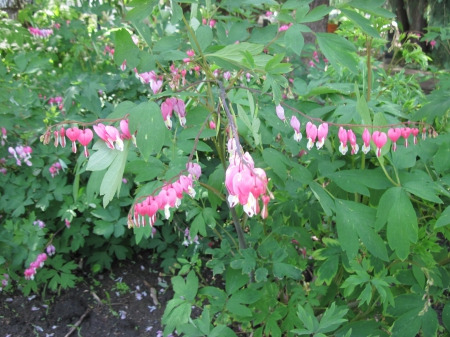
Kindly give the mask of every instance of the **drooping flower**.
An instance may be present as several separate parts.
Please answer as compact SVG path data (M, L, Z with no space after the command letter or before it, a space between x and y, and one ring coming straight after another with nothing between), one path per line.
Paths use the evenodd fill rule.
M94 130L99 137L104 141L108 148L112 149L116 149L120 151L123 151L124 144L119 132L118 129L113 126L105 126L104 124L100 123L97 125L93 126Z
M427 130L424 126L424 128L422 128L422 140L425 140L427 135Z
M397 141L400 137L402 133L401 129L399 128L390 128L388 131L388 136L392 143L392 151L396 152L397 145L396 143Z
M121 120L120 123L120 128L122 133L121 136L122 139L131 139L132 137L129 130L129 121L127 120Z
M64 127L61 127L60 132L59 130L60 142L61 146L64 148L66 144L65 134L66 134Z
M316 140L318 131L316 126L313 123L309 122L308 122L306 126L306 134L308 141L307 146L308 150L311 150Z
M213 130L217 129L216 128L216 125L214 121L212 119L209 123L209 128Z
M362 137L364 144L362 147L362 150L364 154L367 154L370 150L370 144L371 136L369 131L366 127L362 135Z
M270 197L267 195L263 195L262 198L263 203L263 207L261 211L261 216L264 220L265 219L268 217L268 204L270 200Z
M226 71L223 75L224 79L228 81L231 77L231 73L228 71Z
M405 140L405 147L408 147L408 137L410 136L411 132L411 128L407 127L405 127L401 129L401 135Z
M430 41L430 44L432 48L433 50L436 44L436 41L435 40L431 40L433 41Z
M318 140L316 143L316 145L317 149L321 149L323 146L328 133L328 124L326 123L321 123L323 124L319 125L317 133L318 139Z
M80 130L80 134L78 138L78 140L84 147L84 153L86 158L89 157L89 153L87 147L88 145L91 141L93 137L93 133L92 130L88 129L82 129L84 130Z
M347 153L348 149L347 143L348 141L348 135L346 130L342 127L340 127L338 134L338 135L340 142L339 151L344 155Z
M300 129L301 125L299 120L298 120L296 116L293 116L290 121L290 124L291 126L294 130L294 140L297 140L295 141L300 142L302 138L302 133L301 135Z
M201 168L199 164L190 162L186 164L186 168L188 172L192 175L195 180L198 180L201 175Z
M378 131L374 131L372 135L372 139L375 144L375 145L377 148L376 154L378 158L379 157L381 156L381 151L382 147L386 144L387 140L387 136L386 133Z
M358 153L359 149L359 147L356 141L356 136L352 130L348 130L347 134L348 140L350 143L351 149L351 154L354 155Z
M280 105L279 104L276 108L276 113L279 119L283 121L284 122L286 120L284 112L284 108Z
M179 119L180 123L181 126L184 127L186 123L186 109L184 101L180 99L174 99L172 100L173 104L173 110L177 115Z
M165 124L168 129L171 130L172 126L172 122L171 120L173 108L172 102L170 99L166 99L166 101L161 104L161 113Z
M72 149L73 153L76 153L77 149L76 144L76 142L80 133L80 129L78 129L78 127L67 128L66 133L67 137L72 141ZM95 125L94 128L95 130Z
M126 70L127 63L126 60L124 60L120 67L121 70L124 71Z
M6 128L3 127L1 128L2 132L1 145L4 146L6 142L5 142L7 138L7 132Z
M49 256L50 256L54 255L56 251L55 247L51 244L48 247L47 245L46 251L48 255Z
M414 139L413 137L413 142L415 146L418 142L417 135L418 137L419 129L417 128L412 128L411 130L411 134L412 132Z

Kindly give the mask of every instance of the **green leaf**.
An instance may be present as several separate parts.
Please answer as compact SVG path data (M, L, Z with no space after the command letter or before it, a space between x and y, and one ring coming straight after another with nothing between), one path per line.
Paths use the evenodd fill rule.
M287 263L286 263L277 262L273 264L273 272L274 276L280 279L284 278L285 277L289 277L295 280L300 280L302 277L302 271L298 268L297 267Z
M129 125L130 133L137 131L136 142L137 140L137 146L141 152L144 160L147 160L152 153L159 154L164 144L165 136L167 129L165 126L161 113L160 107L155 102L146 102L141 104L130 110Z
M316 33L317 41L322 52L336 70L341 74L341 65L349 69L352 73L357 74L358 72L358 62L355 57L356 51L356 47L350 42L344 38L335 34L325 33Z
M203 236L207 236L206 227L204 219L202 214L200 214L196 216L194 220L191 224L190 229L190 235L192 239L199 233Z
M106 172L104 177L100 186L100 195L104 195L103 200L103 207L105 208L112 199L117 190L117 195L119 195L122 182L123 174L127 160L130 142L126 140L124 143L124 147L123 151L117 151L118 153L115 159Z
M296 54L297 54L299 57L302 52L303 47L305 43L305 39L303 37L302 30L300 26L301 25L296 24L289 27L289 28L284 35L284 43L286 47L286 49L291 50Z
M237 299L234 299L234 296L228 300L226 304L226 308L231 314L244 317L247 316L252 316L252 311L248 308L245 306L241 305Z
M238 115L241 120L242 120L249 130L252 130L252 126L249 118L246 112L242 107L240 104L237 104Z
M422 181L411 181L402 185L405 190L423 199L436 203L443 203L443 202L436 194L437 189L434 186Z
M365 185L364 177L357 175L361 170L354 170L350 171L339 171L327 174L326 176L332 180L341 188L345 191L352 193L359 193L366 196L370 196L369 190Z
M397 255L401 260L405 260L408 256L410 251L410 242L417 243L418 231L418 226L416 214L411 202L406 193L401 187L393 187L385 192L381 199L385 199L384 203L390 203L391 207L388 214L387 235L389 246L396 251ZM379 208L379 212L384 212L387 210L381 210L382 200L380 200Z
M174 24L178 23L183 17L183 11L181 7L179 5L176 0L170 0L172 13L171 23Z
M387 250L384 242L378 233L376 233L374 229L366 225L367 224L363 224L357 227L358 234L361 240L368 250L372 254L380 259L384 261L389 261Z
M441 214L437 219L435 226L437 228L449 225L450 223L450 206L448 206Z
M203 51L212 44L213 36L212 30L209 26L203 25L197 29L196 33L196 37L201 49L201 51ZM196 45L195 43L191 43L195 50L196 49ZM196 50L197 53L200 53L198 52L200 51Z
M149 157L147 162L140 160L135 160L126 164L125 173L131 173L136 175L134 182L141 182L150 181L164 172L165 168L162 162L158 159L154 157Z
M429 101L429 103L422 106L410 119L414 121L418 121L426 117L426 122L433 125L435 118L439 118L445 115L449 109L450 105L450 93L446 90L442 89L435 91L427 97Z
M320 20L331 12L332 8L325 5L321 5L312 9L301 21L301 23L305 23L314 22Z
M276 174L284 181L287 179L287 174L286 167L284 163L285 158L284 157L281 153L274 149L270 148L265 148L263 151L263 157L265 162L273 171Z
M220 59L228 62L236 66L244 66L243 61L244 58L243 53L245 51L249 52L253 56L257 55L262 53L264 45L245 42L243 43L228 45L220 50L214 53L205 55L207 59L215 60Z
M234 294L237 291L242 287L248 282L249 278L247 275L243 275L239 270L231 269L233 268L228 268L226 273L225 280L225 289L227 294L230 295Z
M446 303L444 307L442 313L442 319L443 323L447 330L448 331L450 331L450 303Z
M439 325L438 319L436 311L432 308L428 308L428 309L423 316L422 323L422 333L424 337L432 337L437 336L437 332Z
M373 27L371 22L360 14L354 11L346 9L341 9L341 12L349 19L354 23L365 33L375 38L381 38L377 30Z
M309 186L317 199L321 205L324 211L327 216L332 216L333 212L335 209L335 205L333 200L324 189L320 185L315 182L311 182Z
M434 166L438 174L441 174L449 169L450 165L450 143L447 142L443 142L439 147L438 151L434 157Z
M223 325L217 325L208 335L208 337L237 337L237 335L229 328Z
M109 239L111 235L114 231L114 227L111 222L100 220L96 221L93 223L95 224L93 232L98 235L101 235L105 237L105 239Z
M114 60L117 66L120 66L126 59L127 67L130 69L132 69L139 65L139 55L138 57L140 51L138 47L133 42L130 34L125 28L121 28L115 32L115 45Z
M316 282L315 280L316 285L320 285L324 282L329 286L337 272L339 264L339 255L335 255L330 257L322 264L317 272L317 277Z
M357 254L359 246L358 230L359 226L366 226L375 221L375 210L365 205L345 200L337 199L335 200L336 210L336 224L339 237L339 241L343 250L347 252L348 259L353 259Z
M267 280L268 270L262 266L255 271L255 278L256 282L266 282Z
M143 2L141 2L130 11L128 12L126 16L126 20L134 22L140 22L147 18L152 12L154 8L158 3L158 0L147 0Z
M395 14L383 8L379 8L385 3L385 0L353 0L345 5L356 8L373 15L376 17L390 18L394 18Z
M109 167L119 153L119 150L111 149L107 147L105 142L99 140L99 144L97 146L98 150L93 154L89 158L88 164L85 170L94 171L100 171L104 170Z
M367 125L372 125L372 121L369 109L366 101L363 95L361 97L358 87L356 83L355 84L355 91L357 99L357 103L356 108L357 111L361 117L362 121L361 120L362 124Z

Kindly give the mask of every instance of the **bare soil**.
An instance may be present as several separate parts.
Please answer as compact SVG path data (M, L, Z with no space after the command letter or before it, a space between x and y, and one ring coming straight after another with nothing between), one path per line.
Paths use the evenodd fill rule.
M60 290L60 294L47 291L44 299L42 293L27 297L17 290L12 293L0 292L0 337L26 337L33 336L52 337L69 336L97 337L116 336L130 337L145 336L159 336L158 331L162 330L161 319L167 302L172 299L173 293L170 287L170 277L164 276L158 263L152 261L145 253L138 256L134 262L126 261L121 263L117 262L108 270L94 276L89 274L89 268L85 267L80 273L84 280L78 283L75 289Z

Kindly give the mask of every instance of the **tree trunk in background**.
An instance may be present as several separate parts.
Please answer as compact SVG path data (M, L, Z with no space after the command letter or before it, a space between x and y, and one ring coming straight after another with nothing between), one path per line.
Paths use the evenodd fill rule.
M305 24L314 32L326 32L327 30L328 19L328 15L321 20L315 22L307 23ZM314 0L310 5L310 9L312 9L321 5L325 5L329 6L330 1L328 0ZM314 34L310 33L304 33L305 44L309 43L313 43L314 44L316 39Z
M410 23L409 31L413 32L417 32L423 34L424 30L427 26L426 15L428 4L428 0L408 0L408 8Z
M399 27L400 32L405 32L410 30L409 20L408 19L408 15L404 1L405 0L398 0L393 2L392 7L395 8L395 12L397 16L397 20Z
M33 0L0 0L0 10L4 11L8 14L10 19L16 19L18 14L18 11L23 8L26 4L30 4L33 3Z

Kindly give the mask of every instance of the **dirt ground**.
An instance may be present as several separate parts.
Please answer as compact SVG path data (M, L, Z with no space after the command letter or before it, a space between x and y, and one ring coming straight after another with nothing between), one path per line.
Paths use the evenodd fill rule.
M95 337L118 336L128 337L141 336L163 336L157 332L162 330L161 320L166 304L174 296L170 286L170 277L164 276L158 264L154 262L144 253L138 256L134 263L128 261L114 264L111 269L90 277L87 271L79 271L81 277L85 273L84 281L79 283L75 289L61 290L60 294L47 292L44 299L41 294L32 294L28 297L24 297L20 291L6 293L0 291L0 337L29 337L33 336L52 337L69 336Z

